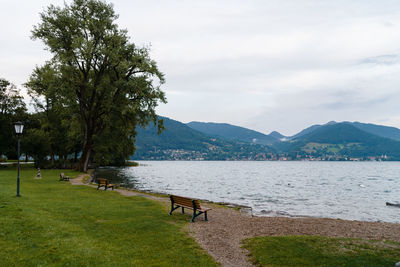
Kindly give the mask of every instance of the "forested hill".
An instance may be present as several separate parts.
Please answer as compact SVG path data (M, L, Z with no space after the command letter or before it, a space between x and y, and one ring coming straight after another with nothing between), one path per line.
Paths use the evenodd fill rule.
M132 159L138 159L176 160L255 160L265 156L266 153L272 152L271 148L266 146L231 140L225 140L221 138L211 137L193 129L182 123L168 118L163 117L165 129L159 136L157 133L157 128L152 125L147 126L145 129L141 128L137 128L136 147L136 151Z
M400 129L393 127L379 125L362 123L358 122L353 122L352 125L366 132L379 136L389 138L395 140L400 141Z
M314 157L340 159L351 157L352 158L365 159L373 157L378 157L381 159L388 159L386 158L400 160L400 142L389 138L385 138L362 130L357 127L352 123L342 122L344 123L334 123L323 125L288 142L283 142L275 148L281 151L285 151L293 154L297 153L310 155Z
M210 136L215 136L223 138L229 140L237 140L252 143L270 145L280 141L275 137L242 127L232 125L225 123L201 122L197 122L193 121L186 124L191 128Z
M368 123L354 122L349 122L345 121L347 122L341 122L344 123L349 124L365 132L378 136L400 141L400 129L394 127L372 124ZM290 139L294 139L299 138L304 135L311 133L316 130L324 126L339 124L341 124L341 123L333 121L331 121L326 124L322 125L317 124L309 127L290 137L288 138Z

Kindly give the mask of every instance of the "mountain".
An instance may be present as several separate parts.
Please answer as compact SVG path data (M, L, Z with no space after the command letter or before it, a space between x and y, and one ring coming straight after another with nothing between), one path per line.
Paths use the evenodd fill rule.
M366 132L377 135L383 137L389 138L395 140L400 141L400 129L393 127L379 125L362 123L358 122L353 122L351 124L360 129Z
M281 146L280 149L289 153L299 152L317 155L339 155L351 157L358 157L360 158L385 155L390 157L400 159L400 142L373 134L360 129L352 123L343 122L341 123L333 123L322 125L318 127L314 127L313 131L307 133L299 136L287 144Z
M287 138L287 137L276 131L274 131L272 132L268 135L274 138L279 140Z
M198 131L210 136L214 136L226 139L227 140L236 140L251 143L266 145L270 145L275 143L279 141L278 139L272 136L268 135L252 130L242 127L232 125L224 123L202 122L190 122L186 124L191 128Z
M182 123L165 117L161 117L164 121L165 130L159 135L157 133L157 128L150 124L145 129L141 128L137 128L136 145L136 151L132 159L182 160L249 160L264 159L267 153L274 151L267 146L232 140L228 140L220 138L212 137L193 129Z
M171 149L184 148L188 150L193 150L200 149L204 148L204 143L210 140L199 132L191 129L184 124L180 122L164 117L162 117L164 124L165 129L159 136L157 129L154 125L150 124L145 128L137 128L136 147L137 151L148 150L154 150L154 148L161 149Z
M357 128L351 124L347 123L337 123L335 124L330 124L324 125L313 131L296 139L303 141L322 143L340 144L355 143L374 143L378 140L382 138L372 134L368 133Z
M298 138L302 136L310 133L321 127L323 125L313 125L309 127L304 129L298 133L294 135L289 137L289 139L294 139Z
M342 122L345 123L350 124L361 130L378 136L392 139L398 141L400 141L400 129L393 127L373 124L367 123L353 122L349 122L345 121L347 122ZM318 129L323 126L337 124L337 122L333 121L331 121L326 124L322 125L315 125L311 126L292 136L288 138L291 139L295 139L312 132Z
M308 134L318 129L324 125L322 125L316 124L304 129L298 133L288 138L291 139L295 139L307 134ZM326 124L325 125L332 125L337 123L335 121L331 121Z

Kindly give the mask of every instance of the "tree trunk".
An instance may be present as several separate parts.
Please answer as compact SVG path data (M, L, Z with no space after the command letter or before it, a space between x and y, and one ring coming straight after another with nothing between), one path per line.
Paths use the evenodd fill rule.
M88 146L84 146L82 152L78 166L78 170L82 172L87 172L90 158L92 152L92 148Z
M82 153L78 167L78 170L82 172L87 172L92 152L93 147L93 143L92 136L93 136L92 131L90 126L88 126L92 124L87 123L85 126L84 131L84 140L83 144Z

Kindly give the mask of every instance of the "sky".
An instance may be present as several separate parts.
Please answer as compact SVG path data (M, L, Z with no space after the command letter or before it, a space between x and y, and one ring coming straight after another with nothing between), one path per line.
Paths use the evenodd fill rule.
M169 103L157 107L158 114L183 122L197 121L229 123L266 133L277 131L285 135L292 135L313 124L322 124L332 121L355 121L400 127L400 1L396 0L334 0L248 0L201 0L165 0L161 1L113 0L114 8L119 17L117 24L127 30L131 39L136 45L150 47L152 56L165 76L166 82L162 87ZM23 86L36 65L41 65L51 57L40 40L32 41L30 37L33 26L39 23L39 14L51 3L62 7L65 1L34 0L22 0L18 1L0 0L0 77L8 80L20 88L28 104L29 99Z

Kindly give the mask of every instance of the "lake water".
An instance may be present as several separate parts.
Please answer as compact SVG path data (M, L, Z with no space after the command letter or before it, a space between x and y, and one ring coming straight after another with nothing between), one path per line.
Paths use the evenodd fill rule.
M400 162L282 162L258 161L254 162L238 161L140 161L140 166L117 169L113 170L121 179L123 185L141 190L172 194L208 200L215 202L225 202L251 206L254 215L274 216L306 216L336 218L367 221L383 221L400 223L400 208L385 206L386 202L400 203Z

